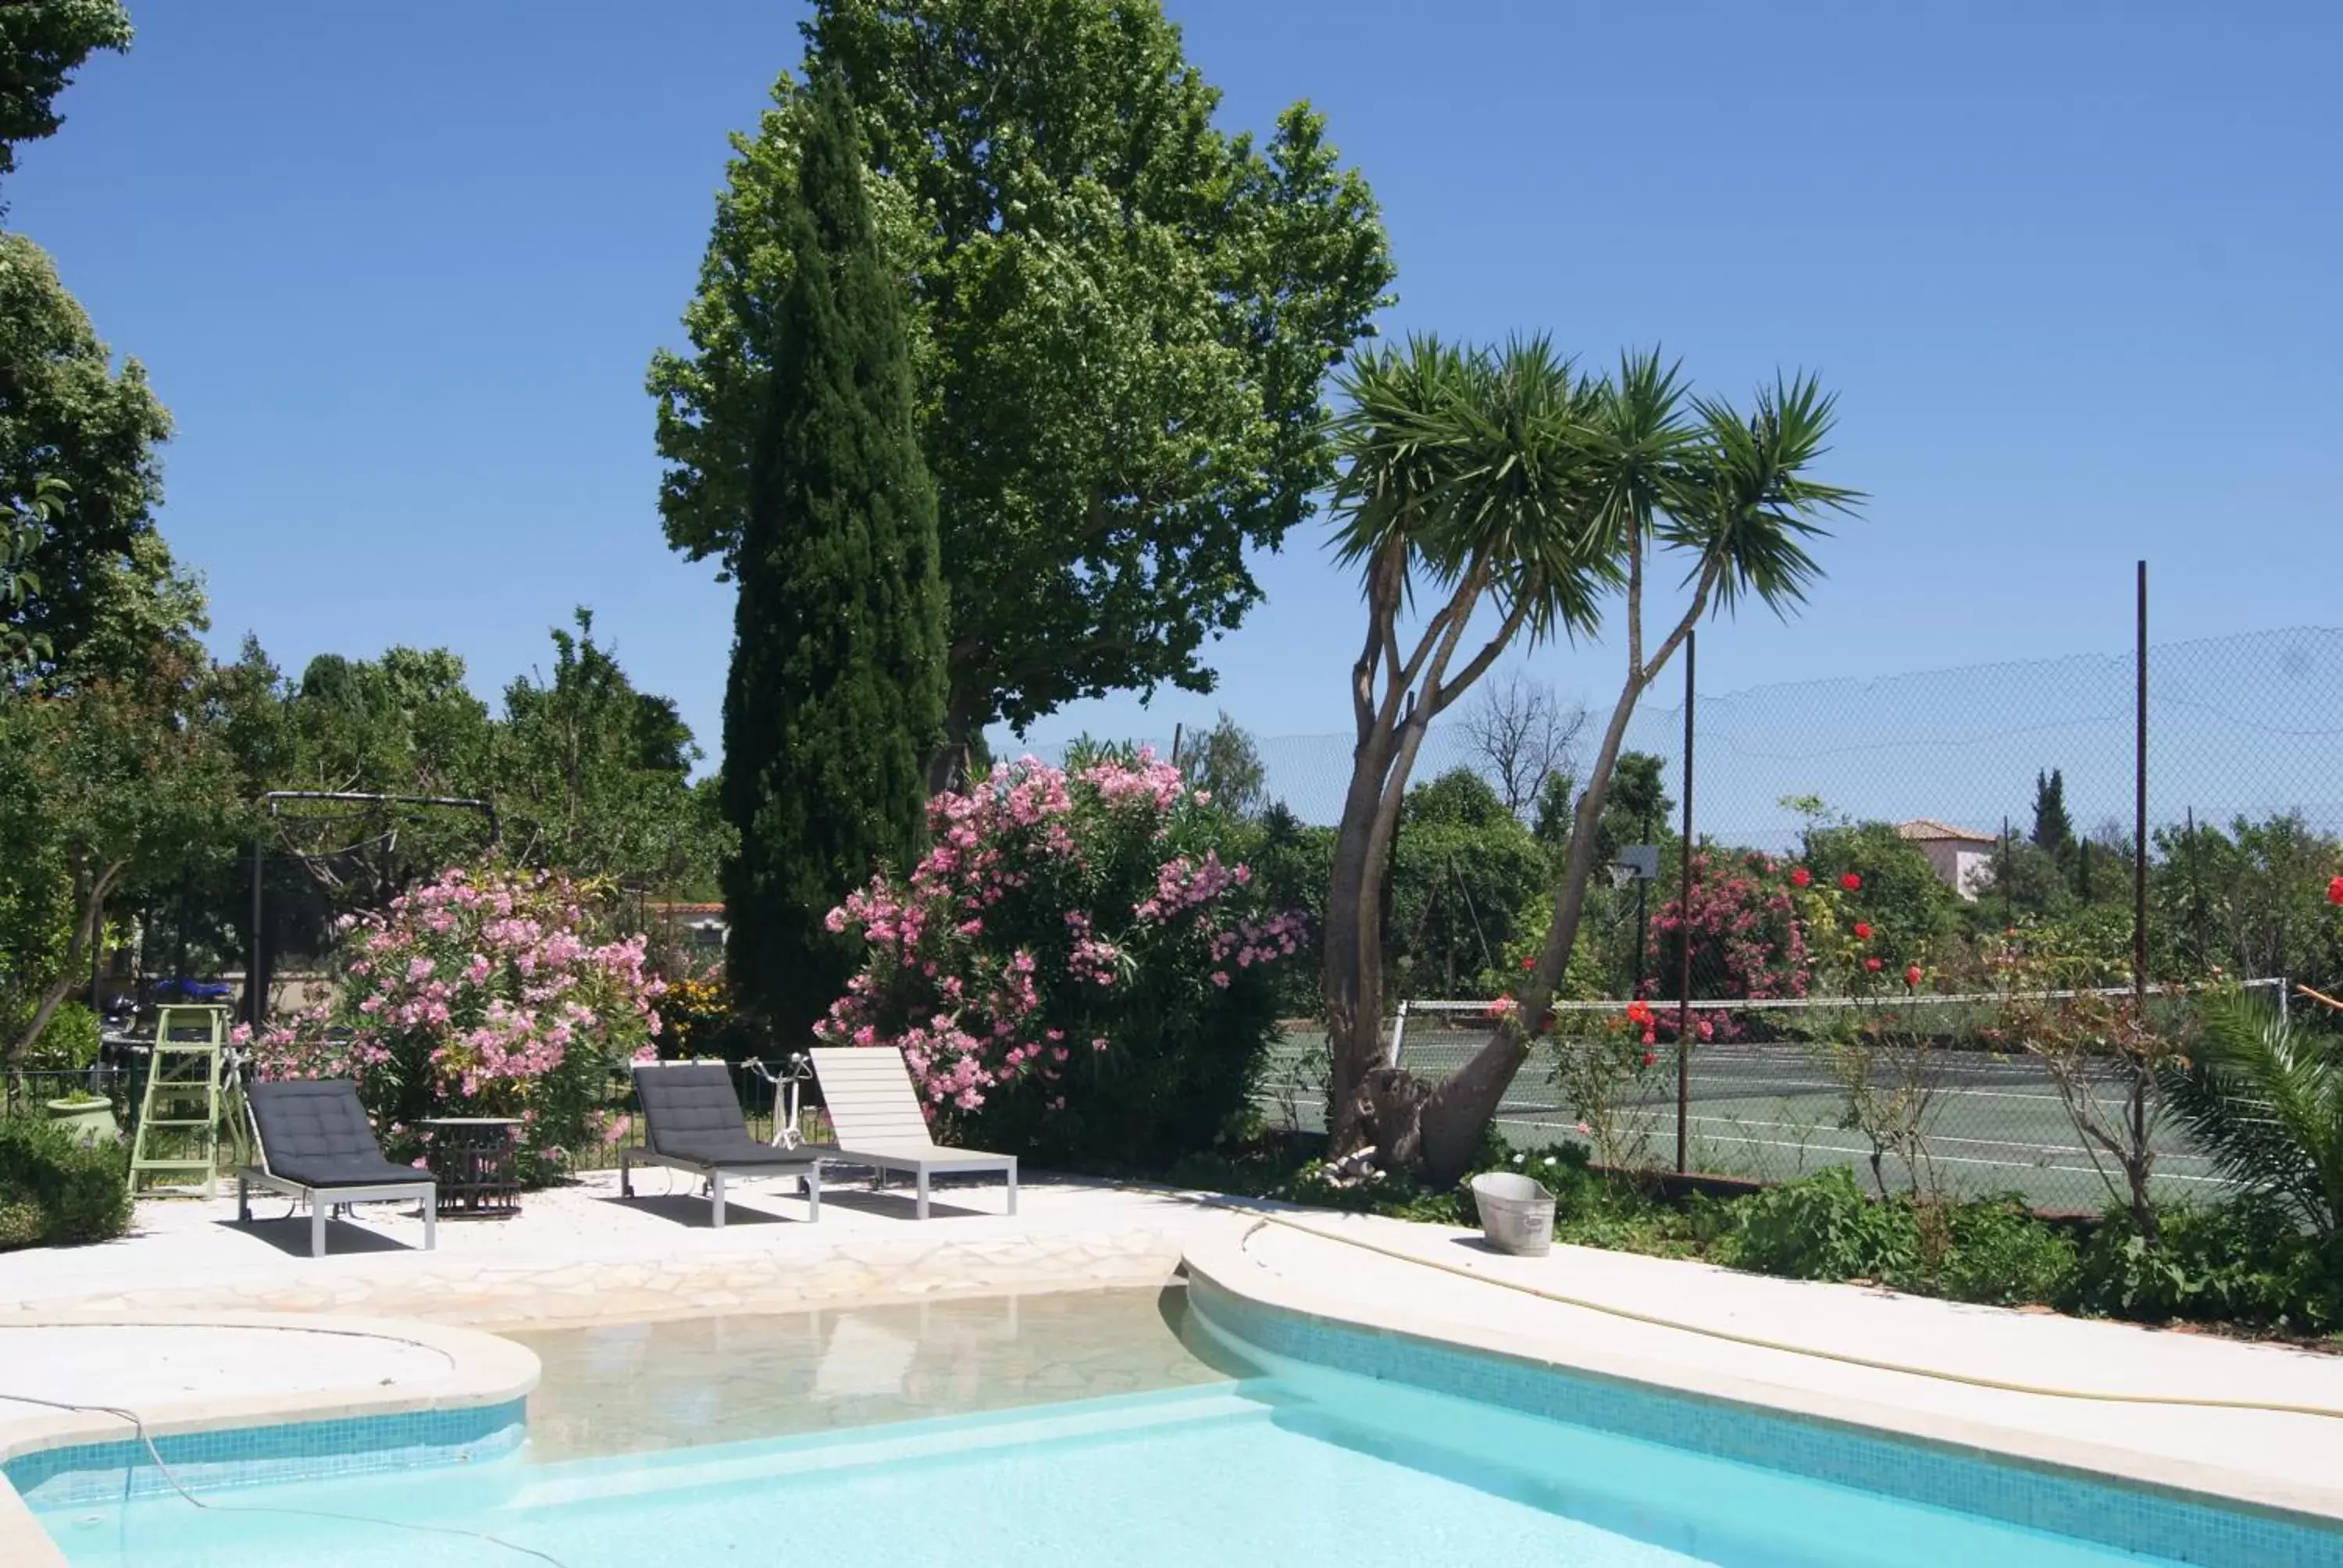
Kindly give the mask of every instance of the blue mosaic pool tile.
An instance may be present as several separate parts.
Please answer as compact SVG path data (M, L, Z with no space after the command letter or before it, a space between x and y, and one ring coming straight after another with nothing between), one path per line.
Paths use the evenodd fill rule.
M1202 1277L1191 1277L1190 1305L1222 1332L1270 1353L1788 1473L2207 1568L2343 1568L2343 1529L2245 1504L2214 1505L2142 1485L2078 1477L2017 1461L1998 1462L1925 1440L1865 1432L1706 1397L1306 1316L1247 1302Z
M173 1476L193 1492L490 1460L518 1449L525 1435L525 1400L497 1404L158 1436L155 1446ZM135 1438L55 1448L18 1457L0 1467L0 1473L35 1511L73 1507L173 1490L145 1445Z

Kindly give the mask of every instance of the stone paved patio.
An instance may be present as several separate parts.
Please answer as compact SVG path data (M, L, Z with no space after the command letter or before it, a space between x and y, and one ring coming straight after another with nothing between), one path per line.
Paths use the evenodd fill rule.
M333 1226L327 1259L307 1256L307 1221L285 1200L255 1201L255 1225L235 1224L233 1198L142 1201L133 1235L98 1246L0 1253L0 1312L281 1311L348 1313L487 1327L789 1310L816 1305L1157 1284L1170 1277L1196 1227L1235 1221L1172 1194L1077 1181L1029 1181L1016 1218L1003 1215L999 1182L940 1187L930 1221L913 1221L907 1191L826 1191L820 1221L807 1223L803 1201L777 1182L743 1183L729 1203L729 1226L716 1231L685 1176L638 1175L638 1200L621 1201L612 1173L528 1196L516 1219L440 1221L438 1250L422 1252L420 1220L393 1205L374 1205Z

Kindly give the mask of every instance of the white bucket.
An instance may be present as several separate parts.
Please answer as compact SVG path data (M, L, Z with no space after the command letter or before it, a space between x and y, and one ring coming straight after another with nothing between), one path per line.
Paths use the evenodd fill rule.
M1508 1172L1485 1172L1472 1179L1471 1188L1486 1241L1498 1251L1517 1255L1544 1256L1551 1250L1555 1204L1554 1196L1538 1181L1525 1175Z

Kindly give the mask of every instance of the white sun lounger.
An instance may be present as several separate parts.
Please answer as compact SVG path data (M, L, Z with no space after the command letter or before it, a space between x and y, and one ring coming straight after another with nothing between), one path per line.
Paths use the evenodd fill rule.
M828 1157L840 1163L870 1165L882 1174L890 1171L910 1172L916 1181L916 1218L928 1219L930 1177L939 1174L997 1171L1006 1173L1006 1212L1017 1212L1017 1158L934 1144L905 1063L898 1051L881 1047L816 1048L809 1052L833 1131L836 1151Z

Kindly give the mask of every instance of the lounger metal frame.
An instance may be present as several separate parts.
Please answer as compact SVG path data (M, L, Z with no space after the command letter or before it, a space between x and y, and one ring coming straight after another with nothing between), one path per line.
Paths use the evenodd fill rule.
M240 1224L251 1224L249 1189L256 1185L310 1202L310 1256L326 1256L327 1223L331 1209L367 1201L398 1201L420 1195L423 1206L424 1250L436 1250L437 1181L428 1179L357 1186L315 1186L273 1173L266 1168L267 1151L248 1098L243 1104L258 1164L242 1167L236 1172L237 1220Z
M801 1162L764 1162L726 1165L659 1153L647 1147L625 1146L619 1150L620 1196L630 1201L635 1196L630 1183L631 1167L635 1164L667 1167L703 1177L709 1182L713 1229L725 1228L726 1181L728 1173L746 1177L770 1175L799 1176L805 1182L809 1222L820 1221L822 1159L818 1156Z

